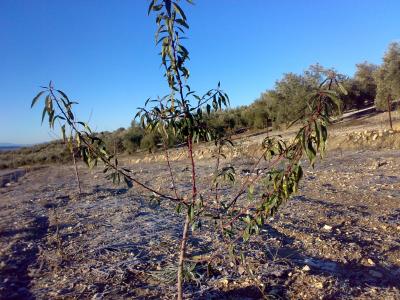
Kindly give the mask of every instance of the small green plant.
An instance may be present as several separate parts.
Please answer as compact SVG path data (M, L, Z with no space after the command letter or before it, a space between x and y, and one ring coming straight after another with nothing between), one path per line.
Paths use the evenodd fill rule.
M123 181L130 187L136 185L152 193L160 199L175 203L177 211L183 215L182 233L177 264L177 289L178 299L183 299L183 284L186 277L194 272L193 259L187 257L187 244L192 232L202 223L209 222L216 225L211 234L215 234L215 238L224 240L225 248L211 253L202 261L211 267L216 257L234 259L245 271L250 268L241 252L236 249L245 247L252 236L258 234L271 215L297 191L303 172L300 160L305 156L313 167L318 153L323 156L328 136L329 116L340 108L341 104L336 88L345 92L333 73L320 83L318 88L307 95L307 104L302 110L297 122L303 122L294 138L290 142L279 138L266 137L261 146L262 153L249 172L257 175L247 177L239 187L236 183L236 171L234 166L221 165L226 147L233 147L233 143L205 121L206 117L221 110L229 105L229 98L218 83L216 89L211 89L202 95L197 94L188 83L190 73L186 65L190 52L181 44L188 26L186 16L178 1L162 0L151 0L148 12L156 12L156 42L161 48L161 61L165 71L164 75L170 89L170 93L161 98L147 100L144 107L139 109L137 117L145 131L160 136L169 170L172 192L169 194L144 183L128 169L119 165L117 157L106 149L104 141L94 134L87 123L76 120L72 109L76 103L70 100L63 91L55 89L52 82L33 99L32 106L43 96L45 105L42 116L42 120L47 116L50 127L53 128L56 120L60 120L63 137L69 147L75 144L84 162L92 169L100 160L104 165L104 172L115 184ZM200 141L212 141L215 145L215 166L213 173L212 188L199 188L196 162L193 152L194 144ZM169 158L170 139L184 141L190 163L190 192L178 189L176 175ZM228 196L221 194L221 185L232 188ZM185 263L191 261L189 268L185 268ZM265 172L255 172L262 167ZM247 275L252 276L251 269Z

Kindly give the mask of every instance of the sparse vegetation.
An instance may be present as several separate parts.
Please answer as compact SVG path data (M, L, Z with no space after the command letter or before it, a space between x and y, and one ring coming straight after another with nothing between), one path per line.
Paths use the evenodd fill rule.
M400 253L397 248L398 213L392 198L398 197L398 155L394 152L346 152L354 146L364 149L399 148L399 131L377 129L375 118L369 128L363 114L383 116L370 108L340 117L341 111L369 106L383 94L390 114L392 97L397 97L393 50L396 46L391 45L382 67L366 63L358 64L355 76L351 78L317 64L300 74L288 73L250 106L229 108L229 98L219 83L202 95L191 88L188 64L189 52L182 43L189 25L178 0L150 0L149 13L155 13L157 26L156 37L169 93L163 97L149 98L138 112L129 129L120 128L113 132L93 132L88 124L76 119L77 104L51 82L39 92L32 102L32 106L43 103L42 123L46 116L50 128L60 127L63 138L59 141L0 154L0 167L13 168L21 165L74 162L80 197L71 192L73 176L64 166L49 166L19 173L3 173L12 176L1 182L1 225L13 223L13 228L0 232L0 273L6 277L0 284L0 298L84 298L88 299L127 298L190 298L233 299L244 295L248 298L374 298L397 299ZM315 163L325 152L332 115L336 121L333 140L338 151L320 164ZM89 168L81 168L80 173L85 180L81 191L75 157L81 159ZM143 159L127 160L125 154L132 154L143 151ZM238 140L237 134L248 130L258 131ZM302 183L302 191L295 201L289 201L298 191ZM347 130L350 123L358 132ZM179 152L180 160L170 159ZM160 158L147 164L147 158ZM279 129L271 133L266 128ZM25 182L17 182L22 175ZM93 168L102 166L102 172Z
M135 185L153 194L152 198L159 202L164 201L174 203L182 223L182 233L176 266L177 270L177 290L178 300L183 298L184 281L189 279L196 265L206 264L208 269L212 269L217 257L222 264L230 262L254 281L252 266L247 263L245 256L246 246L252 236L257 235L279 208L296 192L303 173L300 160L305 156L313 167L318 153L323 156L328 135L327 128L332 114L342 109L336 88L346 93L334 71L325 71L325 80L320 70L308 72L304 78L290 74L282 81L277 83L276 108L285 107L275 115L288 126L299 120L303 122L293 140L287 142L281 138L265 138L262 144L262 153L249 172L260 170L254 178L250 177L239 186L235 185L236 170L234 165L223 164L224 146L233 144L225 135L217 121L212 127L213 117L221 115L222 108L229 105L229 99L218 83L217 87L200 96L188 85L189 73L186 63L190 54L181 41L188 26L184 12L177 2L166 0L160 1L152 0L148 12L155 11L157 24L156 41L161 47L161 59L170 93L162 98L148 99L137 115L146 134L142 137L135 132L129 140L132 144L140 142L141 147L153 150L160 141L163 146L169 171L169 183L162 187L156 187L140 178L128 168L120 166L116 153L116 140L112 141L114 151L107 149L107 143L97 134L92 132L87 123L76 120L73 110L77 102L72 102L64 92L55 88L52 82L33 99L32 106L44 97L43 120L47 115L50 128L54 128L55 120L60 121L63 138L69 149L78 149L84 162L91 168L102 162L106 176L118 185L123 180L130 189ZM193 233L203 223L214 223L214 238L224 240L226 246L219 251L208 253L208 258L200 261L188 256L187 249ZM215 167L207 177L211 177L210 188L201 190L198 184L197 163L193 153L195 143L200 141L213 141L217 147ZM171 140L184 142L190 164L190 175L185 182L178 182L191 189L179 188L175 171L171 164L168 153ZM268 116L256 115L253 126L268 126ZM223 121L231 131L236 125L234 118L224 117ZM232 189L228 196L220 194L222 189ZM290 116L289 110L296 112L294 121ZM301 89L297 99L290 99ZM196 263L188 268L188 260Z
M297 119L301 114L302 109L306 106L306 95L311 91L316 89L322 78L331 72L337 76L348 93L342 96L342 110L360 109L375 104L379 110L388 110L388 99L393 102L392 109L398 106L397 102L400 97L400 92L398 84L400 80L400 68L398 63L400 59L399 43L391 43L381 65L376 65L366 62L361 63L356 65L356 72L353 78L341 74L332 69L328 69L318 64L311 66L301 74L287 73L281 79L277 81L273 89L266 91L250 105L233 108L228 107L204 116L204 122L218 134L228 137L233 134L248 131L270 128L281 128L285 129L290 122ZM120 128L113 132L103 132L97 133L111 153L120 154L126 153L131 155L139 151L148 151L152 152L163 149L160 134L147 132L134 120L128 129ZM0 169L17 167L27 165L49 163L64 163L70 161L60 141L56 141L22 149L0 152ZM172 146L182 144L182 139L169 134L168 146Z
M393 43L389 45L387 52L384 54L383 63L376 71L375 74L375 79L377 86L377 91L375 103L377 107L382 110L388 110L388 98L395 100L400 99L400 45L397 43Z
M20 149L0 152L0 169L10 168L10 169L28 165L41 164L39 165L54 163L63 163L72 162L71 154L61 141L53 141L55 142L46 143L28 147L24 147Z

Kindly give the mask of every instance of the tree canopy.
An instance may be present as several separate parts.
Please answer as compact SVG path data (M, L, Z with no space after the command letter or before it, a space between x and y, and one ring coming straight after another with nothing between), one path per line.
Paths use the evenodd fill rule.
M387 106L386 101L389 96L395 99L400 98L400 43L391 43L388 48L388 49L383 58L383 64L379 67L375 73L375 78L377 90L375 103L378 109L386 110Z

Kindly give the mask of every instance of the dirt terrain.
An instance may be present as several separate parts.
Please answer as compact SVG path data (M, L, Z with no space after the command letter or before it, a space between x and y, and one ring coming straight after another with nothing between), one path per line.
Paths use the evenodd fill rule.
M49 166L29 172L22 177L0 189L0 299L118 299L127 298L150 299L171 298L175 293L173 272L181 229L175 208L167 203L155 204L138 189L127 189L114 186L104 179L100 169L90 172L81 166L84 195L77 197L72 167ZM287 204L262 232L261 236L251 241L248 253L249 261L259 261L254 267L254 280L249 280L244 271L217 267L217 272L208 278L196 267L197 281L186 284L186 297L194 299L257 299L263 297L256 285L261 283L267 295L273 299L400 299L400 156L397 150L375 151L333 151L313 169L308 167L299 194ZM140 163L130 167L155 187L163 186L167 180L168 171L164 163ZM204 253L221 246L219 240L211 237L206 224L201 231L195 231L189 249L191 256L200 244ZM181 183L189 175L185 160L173 164ZM200 177L212 170L208 160L202 160L199 166ZM239 171L248 168L249 159L233 159ZM240 172L242 179L246 176L245 172ZM182 184L181 189L190 188Z
M193 299L260 299L264 296L273 299L400 299L400 131L400 116L395 115L395 131L385 129L385 114L361 115L331 129L328 155L312 169L305 162L305 174L299 193L280 210L261 231L261 235L252 239L245 250L246 263L253 271L251 277L248 269L239 268L226 257L213 261L212 271L207 273L205 265L187 263L188 271L193 277L185 285L185 297ZM162 201L158 204L150 195L135 187L129 190L122 186L113 186L103 175L101 168L90 171L83 165L78 166L82 181L83 194L78 195L72 166L49 165L15 170L3 170L0 177L0 299L170 299L176 296L175 273L182 218L170 203ZM123 163L154 188L170 192L169 171L161 153L133 158L125 157ZM236 166L238 187L246 179L260 143L267 133L240 136L235 138L235 148L228 150L228 158L223 164ZM226 246L211 224L206 223L199 229L193 232L188 251L189 257L204 257ZM209 186L213 169L212 151L208 145L201 145L195 148L195 157L199 159L198 169L200 190ZM183 149L178 149L169 153L180 191L190 190L190 173ZM224 191L224 197L231 197L235 188ZM280 133L289 138L294 134L289 131Z

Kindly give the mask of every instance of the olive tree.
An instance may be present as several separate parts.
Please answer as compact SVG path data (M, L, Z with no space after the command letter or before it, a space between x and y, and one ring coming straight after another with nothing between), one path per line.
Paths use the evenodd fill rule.
M383 58L383 62L381 66L376 70L375 75L375 79L377 87L377 91L376 95L375 104L378 109L384 110L388 109L387 101L389 97L395 99L400 98L400 43L391 43Z

